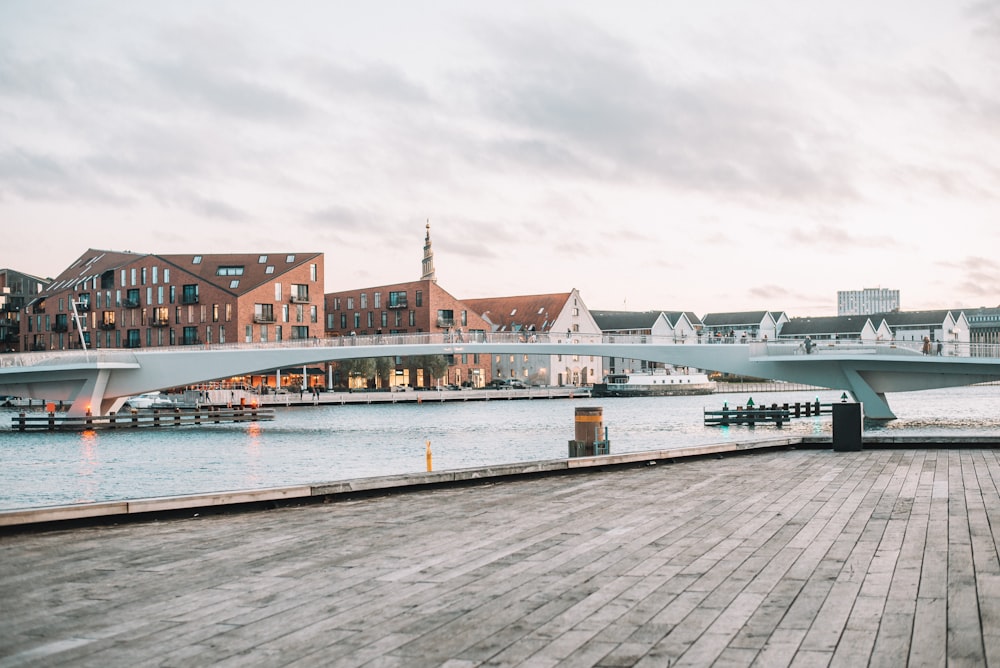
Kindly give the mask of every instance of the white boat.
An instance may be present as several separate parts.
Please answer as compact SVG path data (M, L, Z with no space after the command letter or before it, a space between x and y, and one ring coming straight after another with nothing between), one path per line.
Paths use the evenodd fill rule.
M159 391L155 391L134 396L128 398L126 402L130 408L138 409L157 408L166 408L174 406L174 402L166 396L162 395Z
M627 397L697 395L710 394L715 391L715 384L705 373L670 373L663 371L656 372L632 373L616 373L605 376L603 383L594 384L592 393L593 397Z

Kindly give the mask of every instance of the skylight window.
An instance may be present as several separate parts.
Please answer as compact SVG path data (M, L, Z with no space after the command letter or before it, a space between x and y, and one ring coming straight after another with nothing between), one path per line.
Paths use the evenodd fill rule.
M202 256L200 255L195 255L192 260L192 264L201 264L202 260Z

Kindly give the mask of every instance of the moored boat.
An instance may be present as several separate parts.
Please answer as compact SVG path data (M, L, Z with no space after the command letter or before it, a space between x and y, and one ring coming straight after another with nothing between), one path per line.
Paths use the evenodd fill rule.
M618 373L606 375L603 382L593 385L592 397L630 397L700 395L713 393L716 385L703 373L647 373Z

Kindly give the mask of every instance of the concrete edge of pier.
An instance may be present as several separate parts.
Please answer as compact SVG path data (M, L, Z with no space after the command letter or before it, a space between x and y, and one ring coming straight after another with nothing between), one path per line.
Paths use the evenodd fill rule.
M29 530L45 530L195 516L214 513L269 509L285 506L329 502L361 496L407 492L442 486L495 482L506 479L584 472L618 467L643 466L692 458L715 457L800 447L826 448L831 446L831 437L823 435L767 438L606 455L500 464L472 468L410 473L289 486L52 506L0 511L0 534ZM864 438L865 448L924 447L1000 447L1000 436L885 436Z

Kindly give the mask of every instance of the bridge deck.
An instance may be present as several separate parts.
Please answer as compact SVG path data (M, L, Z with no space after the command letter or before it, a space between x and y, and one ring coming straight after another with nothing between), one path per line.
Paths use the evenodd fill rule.
M798 450L431 491L256 513L0 537L0 598L4 603L0 665L148 666L153 665L403 665L410 666L543 665L662 666L676 660L689 665L891 665L996 664L1000 659L1000 561L992 528L1000 519L1000 461L992 449L959 450L869 450L853 453Z

